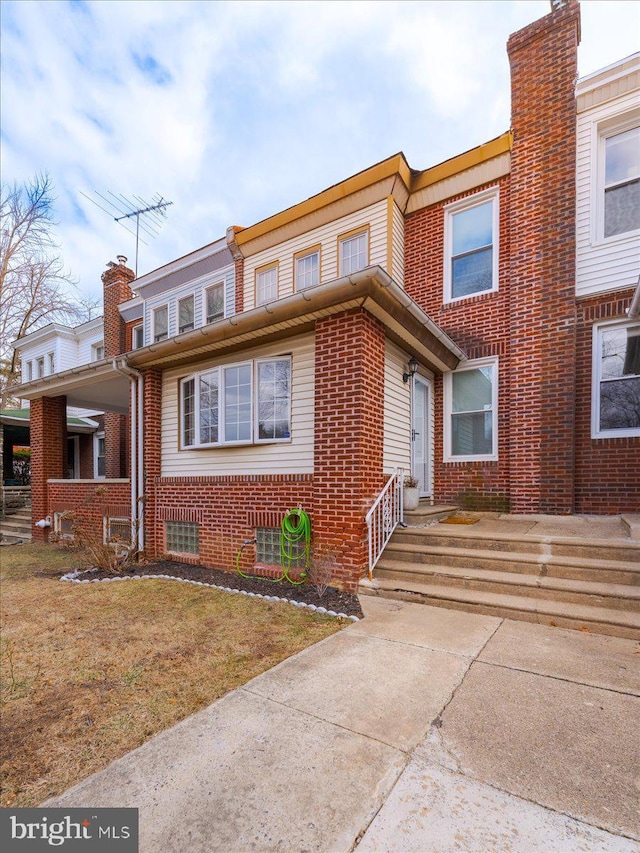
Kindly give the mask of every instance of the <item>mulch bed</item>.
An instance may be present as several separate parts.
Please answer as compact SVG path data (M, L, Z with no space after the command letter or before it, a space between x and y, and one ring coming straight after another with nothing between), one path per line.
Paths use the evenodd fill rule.
M321 597L311 584L293 585L286 581L274 582L267 579L254 577L246 578L235 572L230 572L168 560L161 560L149 563L131 565L122 571L126 575L167 575L265 595L274 596L300 602L351 616L363 617L361 606L357 596L329 587ZM92 578L109 578L115 576L102 572L94 572Z

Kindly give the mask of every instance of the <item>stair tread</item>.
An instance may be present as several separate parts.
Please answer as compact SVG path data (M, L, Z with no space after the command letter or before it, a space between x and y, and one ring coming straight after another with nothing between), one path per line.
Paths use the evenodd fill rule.
M524 586L537 589L561 590L613 597L623 597L640 601L640 586L607 582L589 581L566 578L524 574L494 570L469 568L453 566L442 566L435 564L414 564L403 561L397 561L383 557L376 569L376 577L385 571L402 572L409 574L433 576L449 576L453 578L476 580L515 586Z
M543 565L550 564L571 567L621 571L640 572L640 563L623 560L604 560L596 558L574 557L563 555L554 555L538 554L530 552L511 552L488 549L466 548L427 543L420 547L415 544L400 542L395 542L392 538L384 552L391 553L395 550L405 553L413 553L458 556L466 558L489 559L506 562L510 561L524 563L529 562Z
M373 582L374 587L380 590L413 592L424 595L425 598L434 598L470 604L482 605L535 614L568 618L588 622L600 622L622 626L640 630L640 612L626 611L592 605L586 605L569 602L537 599L531 597L464 589L406 581L399 587L396 581L380 578Z
M528 542L542 544L574 545L582 548L591 546L596 547L620 548L624 550L636 551L640 553L640 541L621 537L587 539L576 536L544 535L532 533L511 533L504 531L484 531L480 529L476 529L474 525L467 527L463 525L457 526L455 530L446 530L444 525L437 524L421 528L417 527L410 527L404 528L396 535L427 538L440 537L452 539L474 539L491 541L516 542Z

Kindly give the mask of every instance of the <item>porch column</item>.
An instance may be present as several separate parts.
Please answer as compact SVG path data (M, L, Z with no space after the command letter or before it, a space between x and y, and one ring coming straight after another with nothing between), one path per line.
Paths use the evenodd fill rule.
M368 564L365 514L383 485L384 382L385 337L382 325L362 308L317 321L315 339L315 385L314 486L313 520L315 545L336 552L340 569L339 581L348 591L354 591Z
M144 414L144 516L145 554L156 557L160 551L160 532L156 523L156 478L161 475L162 371L154 369L143 370L144 396L143 410Z
M34 541L46 542L51 528L42 529L34 525L37 521L46 517L48 513L48 495L47 480L51 478L65 478L67 447L66 396L52 398L46 397L31 401L30 408L31 476L32 520L32 535Z

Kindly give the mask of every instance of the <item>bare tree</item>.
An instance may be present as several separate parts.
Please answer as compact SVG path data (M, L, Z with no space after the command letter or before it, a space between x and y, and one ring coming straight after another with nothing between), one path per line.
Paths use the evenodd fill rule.
M4 407L10 396L10 387L18 381L18 361L12 346L13 341L51 322L76 323L81 315L77 305L67 289L75 283L65 271L51 232L54 226L52 184L48 175L40 174L21 185L2 185L0 212L1 237L0 244L0 408Z

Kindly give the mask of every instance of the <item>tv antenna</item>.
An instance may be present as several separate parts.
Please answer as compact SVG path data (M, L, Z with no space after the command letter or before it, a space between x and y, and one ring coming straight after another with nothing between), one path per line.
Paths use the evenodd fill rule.
M157 194L151 199L151 203L136 195L132 196L133 201L123 196L107 191L109 198L96 191L95 193L110 209L104 207L94 199L83 192L79 193L105 212L136 238L135 255L135 274L137 279L138 268L139 243L149 244L140 234L140 230L148 238L153 239L157 236L166 216L166 208L174 203ZM136 223L134 232L124 221L135 218Z

